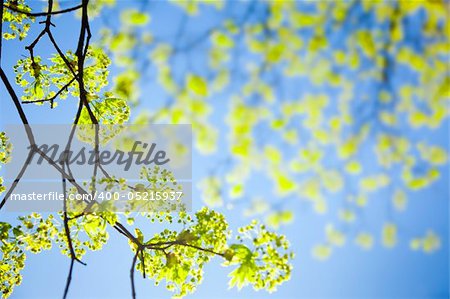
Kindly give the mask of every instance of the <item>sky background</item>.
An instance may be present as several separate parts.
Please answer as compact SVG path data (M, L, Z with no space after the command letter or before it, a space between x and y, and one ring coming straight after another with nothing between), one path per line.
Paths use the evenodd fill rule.
M295 219L292 224L280 228L279 232L286 234L296 255L291 280L283 284L276 293L269 294L264 291L254 292L249 286L240 291L227 289L229 268L221 267L219 257L205 267L204 280L195 293L186 298L390 298L449 298L449 246L448 242L449 228L449 173L448 168L442 170L440 179L430 187L408 194L409 202L405 212L393 216L400 229L398 237L399 243L395 248L387 249L380 245L381 228L386 218L386 192L379 191L368 207L371 213L364 216L376 239L374 247L369 251L362 250L350 241L343 247L335 250L330 258L324 262L312 259L311 248L323 239L323 226L330 221L327 215L320 216L299 201L291 200L284 207L295 211ZM89 253L82 259L87 263L86 267L76 264L68 298L130 298L129 270L132 258L132 253L126 240L112 231L109 241L102 251ZM22 284L15 288L12 298L61 298L63 291L70 260L59 253L57 248L36 255L28 254ZM70 98L62 102L53 112L49 107L28 105L24 108L33 124L64 124L71 121L77 102ZM419 251L411 251L408 242L410 234L424 234L424 228L432 228L441 238L441 248L430 255ZM22 55L28 55L23 46L15 41L4 43L2 65L11 81L13 77L12 67ZM142 279L136 271L137 298L170 298L170 293L162 286L154 286L152 281ZM0 126L19 123L19 118L3 85L0 88ZM55 35L60 44L73 49L75 38L66 33L70 31L78 33L77 19L63 22L57 17ZM449 124L448 119L440 128L432 133L415 131L417 138L431 141L449 149ZM194 184L204 177L213 158L206 158L194 153L193 162L193 178ZM230 210L222 207L219 211L224 212L230 225L234 229L249 222L248 218L242 217L242 210L237 206ZM153 32L165 31L164 24L171 18L163 12L152 17ZM260 192L270 193L269 187L261 181L252 181L249 186ZM193 197L193 206L199 208L204 205L199 198L199 191L194 188ZM1 221L13 219L18 215L1 210L0 217ZM155 231L161 228L148 223L140 223L148 231ZM100 24L93 21L94 36ZM152 109L152 104L144 104L141 108ZM32 29L29 36L34 37L38 31ZM158 99L158 92L152 92L151 96ZM51 50L41 46L40 51ZM372 163L370 158L365 163Z

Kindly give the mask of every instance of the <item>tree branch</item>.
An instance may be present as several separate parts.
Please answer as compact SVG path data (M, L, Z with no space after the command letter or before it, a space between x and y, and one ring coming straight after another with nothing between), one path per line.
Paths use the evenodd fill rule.
M67 207L67 199L66 195L67 193L66 180L63 175L62 177L63 193L64 198L63 205L63 211L64 209L63 215L63 219L65 232L68 244L71 257L72 260L75 260L80 263L84 265L86 265L86 264L77 258L76 255L73 245L70 233L70 229L68 224ZM64 161L62 164L62 169L65 170L64 167Z
M137 257L139 253L139 250L137 250L136 253L133 258L131 267L130 272L131 287L132 291L132 298L135 299L136 299L135 283L134 280L135 264L136 266Z
M69 271L66 281L66 284L63 296L63 299L66 299L68 294L68 292L70 285L72 277L73 268L74 264L74 260L72 259L71 259Z
M0 205L0 210L2 209L6 202L8 200L12 193L15 189L26 171L27 168L32 158L34 152L30 151L27 158L24 163L16 178L11 186L8 190L1 202Z
M2 68L0 66L0 76L11 98L12 99L17 111L22 122L24 124L26 133L31 145L35 145L35 140L27 118L21 105L18 97L8 79Z
M77 10L81 8L82 6L81 4L76 6L61 10L60 11L50 12L33 13L22 10L11 6L7 4L4 4L5 7L14 12L24 14L31 17L41 17L45 16L62 14Z

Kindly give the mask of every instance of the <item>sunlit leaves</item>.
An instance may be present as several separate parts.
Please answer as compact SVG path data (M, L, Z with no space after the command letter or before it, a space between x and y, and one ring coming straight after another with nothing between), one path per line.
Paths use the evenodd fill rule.
M108 236L106 232L106 226L107 222L100 217L87 215L82 225L83 228L88 237L91 241L86 244L90 250L96 250L101 249L102 244L106 243Z
M29 17L25 13L16 12L12 10L13 9L26 12L31 12L30 6L26 5L24 0L8 0L4 2L3 14L3 18L2 23L8 24L9 27L3 26L3 34L2 38L9 40L18 37L20 41L26 37L29 30L34 19ZM12 9L8 9L7 7L12 8Z
M24 95L21 99L30 101L33 100L39 100L44 99L48 96L53 96L55 92L50 92L49 88L51 84L50 78L48 73L49 69L47 65L41 63L41 58L38 56L36 56L33 61L29 58L22 59L18 61L17 65L13 68L16 73L16 83L24 89ZM61 97L64 98L66 94L64 92Z
M83 106L78 122L77 132L77 136L81 141L95 145L97 138L100 144L106 144L124 129L122 125L123 124L128 121L130 114L130 109L126 101L113 97L108 93L105 93L104 97L89 101L89 107Z
M130 114L130 110L125 100L120 99L112 97L107 97L103 99L92 100L90 105L93 113L96 118L99 122L101 124L109 125L122 124L128 121ZM80 125L87 124L91 124L92 121L88 112L87 108L84 108L81 114L80 121Z
M239 259L240 265L234 270L230 274L231 279L230 282L230 287L237 286L238 290L250 283L253 283L255 280L255 274L257 271L257 267L255 262L253 259L253 254L251 250L245 246L240 244L233 244L230 248L233 252L233 256L231 260L235 259Z
M111 63L109 58L102 49L97 47L91 46L88 50L86 55L86 59L83 71L83 76L85 88L87 92L93 95L97 93L104 87L108 84L108 76L109 74L108 67ZM61 56L55 56L52 60L55 64L55 68L58 69L52 72L59 73L62 81L62 77L67 76L68 71L67 70L68 66L63 62ZM78 63L76 56L72 56L70 52L68 52L68 56L71 62L73 70L78 74L78 67L76 66ZM77 96L76 92L74 95Z
M230 246L234 254L230 261L225 262L224 265L239 265L230 274L230 287L236 286L239 289L249 284L256 290L265 289L271 292L276 290L277 286L290 278L292 267L289 262L294 257L292 253L287 252L283 253L289 248L289 243L283 235L278 235L271 232L267 231L264 225L259 225L254 221L250 225L240 228L238 239L243 242L247 240L253 240L252 248L242 244L234 244Z
M0 277L1 275L0 290L3 298L8 298L12 294L14 287L21 284L22 278L20 271L24 268L26 256L24 252L20 247L19 241L14 236L12 226L8 223L4 222L0 222L0 257L1 255L0 264Z
M20 232L20 234L16 234L16 237L21 241L24 246L24 249L33 253L38 253L43 250L47 250L51 249L52 245L52 239L56 236L57 232L53 215L51 215L46 219L42 218L42 216L34 213L25 217L21 216L20 215L19 219L22 223L17 228Z
M206 209L197 212L194 219L181 214L178 222L183 222L189 227L179 232L166 230L147 241L142 234L138 234L138 239L145 241L146 246L153 250L145 250L143 258L137 266L138 270L142 271L145 264L147 274L150 273L150 278L154 279L156 284L158 284L165 279L167 289L175 293L176 297L182 297L189 293L193 292L202 279L204 264L216 255L221 255L224 250L227 238L229 234L227 231L227 225L222 215ZM158 246L167 245L164 250Z
M71 241L76 257L80 259L89 251L94 250L101 250L108 240L109 234L106 229L108 224L107 217L102 218L100 213L78 217L83 210L79 211L75 211L68 213L68 217L76 217L68 222L71 237ZM55 239L56 244L60 247L61 253L69 257L71 256L67 237L64 229L59 229ZM58 224L60 226L63 224L61 219Z
M44 63L41 57L35 55L34 59L28 58L20 59L14 69L16 73L16 83L24 88L24 96L21 98L26 101L36 101L40 104L58 94L59 98L64 99L70 94L75 97L79 96L79 86L74 74L78 74L78 69L77 56L69 50L65 55L66 62L59 54L53 55L49 60L50 64ZM110 60L100 48L90 47L87 52L85 65L83 70L84 88L90 98L98 98L97 93L108 84L108 72L107 68L110 64Z
M6 136L5 132L0 132L0 169L2 164L5 164L9 162L11 158L12 145L9 141L8 137ZM3 185L3 179L4 178L0 177L0 193L4 192L6 189Z
M157 192L183 192L182 184L177 183L174 173L158 166L151 168L142 167L139 177L143 183L137 184L132 192L147 192L155 194ZM185 208L183 204L179 202L175 203L168 201L159 201L141 202L139 200L131 202L127 210L133 211L136 210L151 212L157 211L162 212L176 212L184 211Z
M184 213L170 219L169 223L182 223L184 229L178 232L176 230L166 229L148 240L140 230L136 230L136 237L144 246L142 255L138 260L137 269L143 273L144 269L148 276L158 284L164 281L168 290L174 293L175 297L182 297L194 291L203 278L203 267L214 257L224 258L224 266L236 267L230 274L230 287L235 286L241 288L250 284L256 289L265 289L273 292L277 286L289 278L291 269L290 261L294 255L282 252L288 250L289 244L284 236L267 231L264 226L257 225L256 222L240 229L236 238L239 243L227 245L231 240L231 234L224 216L205 208L197 212L193 218ZM138 248L131 244L134 251Z
M10 223L0 222L0 273L1 277L0 290L2 294L2 298L8 298L12 293L15 286L20 285L22 281L22 277L20 271L25 267L26 252L39 253L43 250L48 250L52 248L53 241L57 234L58 230L55 224L55 220L51 214L46 219L37 213L33 213L29 215L18 217L19 224L13 227Z

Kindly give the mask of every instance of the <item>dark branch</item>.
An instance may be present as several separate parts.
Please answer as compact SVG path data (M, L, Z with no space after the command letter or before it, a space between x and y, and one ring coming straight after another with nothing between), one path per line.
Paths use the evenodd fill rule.
M138 253L139 255L139 250L137 250L137 251L133 258L131 267L130 272L130 276L132 292L132 298L135 299L136 299L136 295L135 286L134 277L135 267L137 259Z
M141 260L143 272L143 277L145 280L146 276L145 261L144 255L144 251L143 249L140 251L141 255Z
M84 63L88 48L91 35L89 26L88 11L88 6L89 0L82 0L82 10L81 25L78 43L76 51L76 55L78 59L78 63L79 77L78 76L79 87L80 99L86 108L92 123L94 124L98 124L98 121L90 108L89 101L87 100L86 91L84 87L84 80L83 76L84 72ZM87 38L85 37L87 33ZM84 42L86 38L86 43Z
M31 145L35 145L35 141L31 128L30 128L28 120L21 105L18 97L8 79L2 68L0 66L0 76L15 106L21 120L25 127L26 133Z
M52 12L48 13L50 12L33 13L25 11L9 5L5 4L4 6L10 10L15 12L18 13L24 14L31 17L41 17L45 16L62 14L77 10L81 8L82 6L81 4L76 6L58 11Z
M223 253L219 253L212 250L213 249L203 248L193 245L189 245L191 244L177 242L175 244L189 247L202 251L210 253L216 255L224 257L225 255Z
M69 271L66 281L66 284L63 296L63 299L66 299L68 294L69 289L72 277L73 268L74 264L74 260L72 259L71 259Z
M27 158L17 176L10 188L8 190L0 204L0 210L2 209L6 202L8 200L12 193L15 189L26 171L27 168L32 158L34 152L30 151Z
M63 195L64 196L63 207L64 211L63 216L64 227L67 240L71 257L72 260L75 260L80 263L84 265L87 265L84 263L76 257L76 254L73 245L70 233L70 229L68 224L67 207L67 198L66 196L67 192L66 179L62 175ZM63 171L65 170L64 165L63 163L62 167Z

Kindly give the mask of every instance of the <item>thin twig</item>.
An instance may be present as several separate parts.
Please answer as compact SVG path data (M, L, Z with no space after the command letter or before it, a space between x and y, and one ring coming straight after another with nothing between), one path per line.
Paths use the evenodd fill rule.
M132 291L132 298L135 299L136 299L135 283L134 280L135 264L136 266L137 257L139 253L139 250L137 250L136 253L133 258L131 267L130 272L131 287Z
M72 259L71 259L69 271L66 281L66 284L63 296L63 299L66 299L68 294L69 288L71 282L73 269L74 264L74 260Z
M43 30L42 30L36 38L30 45L25 47L30 53L30 59L32 60L32 64L35 64L34 55L34 49L37 44L46 33L50 32L50 26L54 24L51 23L51 15L53 7L53 0L49 0L48 2L47 17L46 15L45 26Z
M144 254L144 249L143 249L140 251L141 255L141 260L143 272L143 277L145 280L146 276L145 261Z
M87 110L92 123L94 124L98 124L98 121L90 108L89 101L87 100L86 91L84 87L84 65L85 57L88 48L91 35L89 27L88 10L88 6L89 0L82 0L82 12L80 33L77 46L76 55L78 59L78 66L79 78L78 76L80 98ZM85 44L86 32L87 34L87 39Z
M72 260L75 260L80 263L84 265L86 265L86 264L77 258L73 245L70 233L70 229L68 224L67 207L67 199L66 195L67 193L66 180L62 175L63 194L64 198L63 207L63 219L65 232L68 244L71 257ZM63 161L62 168L64 171L64 163Z
M181 245L189 247L202 251L206 252L220 256L224 257L225 255L223 253L219 253L214 251L211 249L206 248L202 248L197 246L185 243L179 243L179 242L175 244L177 245Z
M40 17L45 16L62 14L77 10L81 8L82 6L81 4L76 6L58 11L50 12L33 13L22 10L11 6L7 4L3 5L10 10L19 13L24 14L31 17Z
M30 151L27 158L24 163L16 178L2 200L0 204L0 210L2 209L6 202L9 198L17 186L19 182L23 176L33 156L33 151Z
M8 79L2 68L0 66L0 76L15 106L21 120L25 127L26 133L31 146L35 145L35 141L34 136L30 127L28 124L29 124L28 120L21 105L18 97Z

